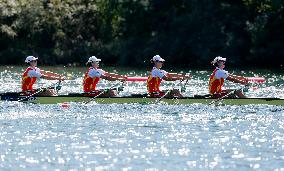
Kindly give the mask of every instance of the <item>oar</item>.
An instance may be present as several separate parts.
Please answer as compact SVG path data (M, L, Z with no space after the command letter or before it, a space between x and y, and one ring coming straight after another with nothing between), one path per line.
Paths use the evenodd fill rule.
M99 94L93 97L87 101L85 102L83 102L83 104L87 104L93 101L98 97L104 93L108 90L110 90L114 88L115 87L116 87L122 83L117 83L119 84L116 84L110 87L111 88L106 88L102 90ZM122 84L124 83L123 81Z
M61 81L58 82L50 86L46 87L42 87L37 90L37 91L26 97L22 99L19 99L18 102L22 102L26 100L27 99L28 99L33 96L47 89L49 89L53 87L57 84L60 84Z
M182 83L183 81L184 80L180 80L180 82L171 87L173 88L170 89L162 96L155 101L155 104L159 102L167 95L171 92L174 88L175 87Z

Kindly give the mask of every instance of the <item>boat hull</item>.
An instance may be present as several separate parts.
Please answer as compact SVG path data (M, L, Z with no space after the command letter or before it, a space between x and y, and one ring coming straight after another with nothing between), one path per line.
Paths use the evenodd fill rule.
M238 105L259 104L276 105L284 105L284 99L274 98L255 98L233 99L223 99L217 102L216 99L201 97L185 97L183 98L173 98L175 99L164 98L159 101L159 103L176 104L215 104ZM80 95L71 95L49 96L32 96L32 97L12 95L7 95L3 94L5 95L1 95L1 101L20 101L25 103L48 104L55 104L69 102L82 103L90 101L91 97L84 96ZM157 98L141 97L136 97L130 96L128 97L117 97L105 98L99 97L94 99L90 102L105 104L118 103L122 104L123 103L135 103L148 104L152 104L157 102Z

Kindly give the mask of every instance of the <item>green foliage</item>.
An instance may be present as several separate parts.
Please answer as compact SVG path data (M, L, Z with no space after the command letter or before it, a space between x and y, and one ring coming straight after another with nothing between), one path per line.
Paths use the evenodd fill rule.
M229 58L229 64L238 66L242 64L248 66L252 63L258 66L269 65L278 66L284 63L283 32L284 24L283 14L284 0L244 0L240 1L220 0L0 0L0 64L21 64L27 55L39 56L42 63L51 65L58 64L77 63L82 66L90 55L95 55L102 59L105 64L119 64L125 66L138 66L145 67L152 56L159 54L165 58L169 66L198 67L208 66L211 59L218 55Z
M259 1L248 0L244 1L248 8L253 14L253 19L248 22L247 26L247 30L251 38L250 54L252 55L248 59L248 61L257 62L258 65L264 65L269 64L274 66L278 66L283 64L284 49L283 47L284 37L283 33L284 23L284 1L280 0L273 0Z

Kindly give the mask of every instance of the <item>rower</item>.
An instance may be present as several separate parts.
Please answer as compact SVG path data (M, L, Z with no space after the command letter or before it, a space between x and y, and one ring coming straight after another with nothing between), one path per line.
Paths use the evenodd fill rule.
M182 95L178 89L169 90L163 91L160 90L160 84L162 80L170 81L174 81L179 80L189 79L191 76L186 74L170 73L166 72L165 70L161 70L161 66L162 67L165 60L158 55L156 55L150 60L154 65L154 66L150 72L148 77L147 84L148 93L150 97L163 97L167 91L171 91L165 96L169 98L174 97L182 97Z
M102 60L95 57L96 56L91 56L88 60L86 64L89 68L87 72L85 74L83 82L83 89L84 93L88 96L94 97L100 94L101 93L100 97L112 97L117 95L117 91L113 90L109 90L106 92L103 93L101 92L106 90L96 90L96 86L100 79L101 78L111 81L115 81L117 80L122 81L126 81L127 77L122 75L107 72L101 69L99 69L99 62Z
M216 67L212 74L211 74L209 82L209 92L212 96L214 98L220 98L228 94L228 93L232 94L232 95L228 97L235 98L235 97L240 98L246 98L246 97L241 90L231 90L233 89L222 90L223 84L224 84L224 80L228 80L235 83L239 83L245 85L249 84L248 83L248 79L244 77L240 76L233 75L224 70L225 66L226 58L225 58L218 56L211 62L212 65ZM231 92L234 91L234 93Z
M24 92L24 95L29 95L37 91L37 89L33 89L33 86L37 79L41 78L49 80L58 80L63 81L64 79L64 77L62 75L47 71L42 70L37 67L37 60L39 59L33 56L28 56L27 58L26 56L25 62L29 64L29 66L24 72L22 76L22 92ZM45 90L38 93L37 92L37 96L56 96L57 94L54 89L55 88L49 88Z

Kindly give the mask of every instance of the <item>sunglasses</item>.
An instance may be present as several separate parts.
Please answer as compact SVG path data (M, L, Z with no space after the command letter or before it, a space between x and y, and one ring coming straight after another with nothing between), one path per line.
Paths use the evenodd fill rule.
M32 62L38 62L35 60L33 61L29 61Z

